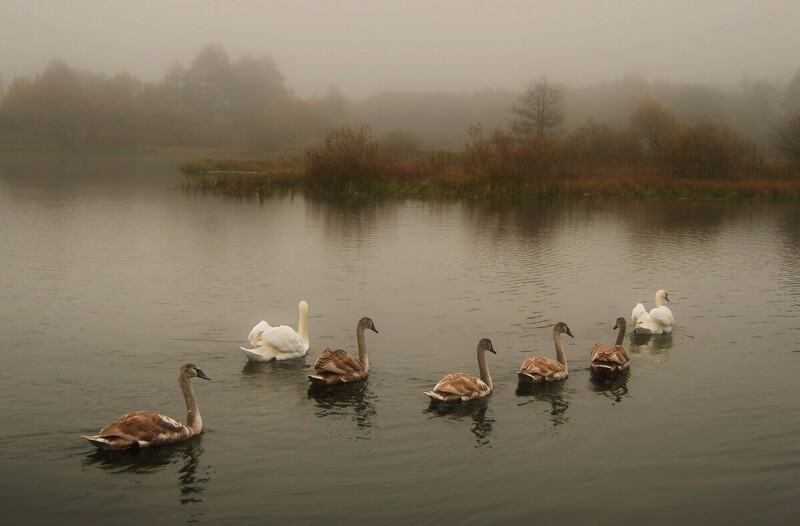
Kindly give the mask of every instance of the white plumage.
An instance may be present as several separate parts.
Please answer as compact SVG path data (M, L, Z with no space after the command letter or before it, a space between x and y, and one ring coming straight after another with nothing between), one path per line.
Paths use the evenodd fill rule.
M660 289L655 294L655 307L647 312L643 304L639 303L632 309L631 320L634 325L634 331L638 334L666 334L672 331L674 323L674 318L670 309L662 304L662 301L670 301L666 290Z
M263 320L256 324L250 332L247 338L253 348L240 347L250 361L256 361L285 360L304 356L310 347L307 324L308 305L306 301L301 301L298 306L299 312L298 331L286 325L272 327L268 322Z

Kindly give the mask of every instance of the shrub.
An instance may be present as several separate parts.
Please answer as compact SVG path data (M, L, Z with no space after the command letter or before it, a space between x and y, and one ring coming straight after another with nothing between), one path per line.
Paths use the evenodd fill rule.
M323 185L334 188L343 186L351 182L366 182L378 180L387 173L390 167L387 157L376 142L371 137L371 131L369 127L363 126L356 130L349 127L338 128L330 131L321 144L307 151L307 161L306 174L311 185Z
M718 179L729 178L738 174L745 163L747 152L747 146L738 136L728 129L712 123L702 123L673 129L663 146L662 150L664 161L675 174L685 177L697 177L707 179Z

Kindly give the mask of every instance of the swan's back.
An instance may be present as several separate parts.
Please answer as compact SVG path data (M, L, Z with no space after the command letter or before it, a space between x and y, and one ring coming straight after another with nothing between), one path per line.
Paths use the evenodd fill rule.
M270 347L280 352L289 353L304 353L308 350L309 346L301 339L299 334L291 327L285 325L281 325L264 331L261 336L261 344L265 346Z
M170 417L153 412L145 411L138 411L123 415L102 429L97 436L81 436L100 449L127 449L133 447L147 447L177 442L187 439L196 434L192 429ZM202 430L202 423L199 429Z
M567 376L567 370L563 365L554 358L535 356L528 356L523 361L518 372L518 376L521 381L530 381L536 383L544 381L557 381Z
M491 388L481 379L473 375L466 373L453 373L445 376L436 384L432 390L423 392L433 400L450 401L466 401L486 396L491 392Z
M591 365L592 369L624 370L628 368L630 359L626 349L621 345L615 345L611 347L606 346L600 343L596 343L593 348L590 357Z
M253 327L248 336L248 340L253 347L256 347L260 345L261 336L263 332L267 330L272 328L270 324L267 321L263 320L257 324Z

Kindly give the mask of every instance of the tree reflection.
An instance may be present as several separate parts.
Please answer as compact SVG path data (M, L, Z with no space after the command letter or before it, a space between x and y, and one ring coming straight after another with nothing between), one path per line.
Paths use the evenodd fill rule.
M181 495L179 500L182 505L202 502L202 496L210 479L209 468L201 469L200 460L203 452L201 436L195 436L190 439L180 443L137 450L110 451L106 450L96 450L86 456L81 463L85 466L94 466L115 475L123 474L150 475L161 471L170 466L178 466L178 483Z
M308 389L308 398L314 400L317 409L316 416L323 418L337 418L348 415L352 412L352 419L359 430L370 430L373 426L373 419L377 413L374 405L375 395L370 389L369 377L361 381L350 384L330 385L317 385L311 384Z
M627 383L631 373L630 368L620 372L597 371L592 369L590 372L589 383L589 389L594 392L605 396L611 400L613 405L620 403L624 398L629 397Z
M547 402L550 406L550 419L554 427L569 422L569 417L564 415L569 407L569 401L565 396L566 392L563 381L559 382L555 382L535 384L519 384L516 391L516 395L520 397L529 397L534 401Z
M491 416L487 416L488 412L488 397L484 397L479 399L466 402L444 402L436 400L431 400L429 406L423 412L432 416L448 418L459 421L467 419L472 419L472 424L469 431L475 436L475 447L478 448L490 445L491 437L495 420Z

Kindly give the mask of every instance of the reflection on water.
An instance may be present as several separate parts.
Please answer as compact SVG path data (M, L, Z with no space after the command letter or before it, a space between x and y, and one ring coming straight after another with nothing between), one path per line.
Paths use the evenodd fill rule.
M376 397L370 388L369 377L361 381L349 384L333 385L321 385L309 384L307 397L314 400L316 408L316 416L323 418L351 418L358 429L366 432L361 438L369 438L369 431L373 426L373 420L376 414L375 404Z
M569 422L569 417L564 415L569 407L569 393L564 386L565 382L555 382L535 384L519 384L516 390L516 395L520 397L528 397L531 399L518 405L525 405L531 401L544 402L550 405L550 419L554 427Z
M656 335L630 333L630 346L629 351L634 354L640 354L648 356L660 361L666 361L668 357L669 351L672 347L673 342L672 333Z
M136 451L114 451L96 450L86 456L82 462L82 466L93 466L106 471L113 475L125 474L144 475L151 475L172 466L178 466L178 482L180 493L179 501L182 505L202 502L202 496L210 479L210 470L209 466L201 467L200 460L203 452L201 436L195 436L188 440L177 444L143 449Z
M631 373L630 369L614 373L603 371L598 371L591 369L590 374L588 387L592 391L607 397L611 400L611 404L615 405L619 403L625 398L629 396L627 384Z
M444 402L436 400L431 400L429 406L422 413L435 417L442 417L460 421L468 419L473 420L469 430L475 437L475 448L490 446L491 437L495 420L489 413L488 406L488 397L478 399L466 402Z

